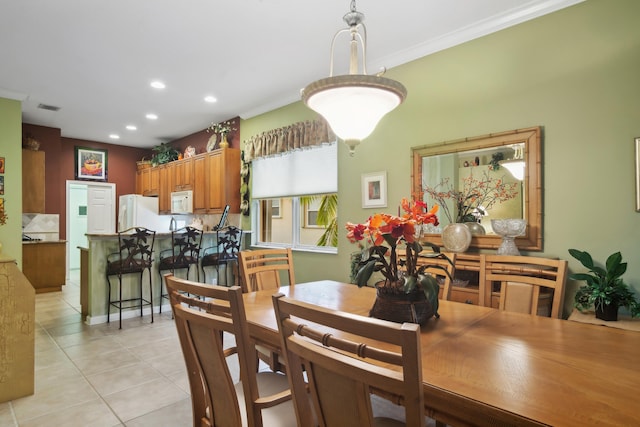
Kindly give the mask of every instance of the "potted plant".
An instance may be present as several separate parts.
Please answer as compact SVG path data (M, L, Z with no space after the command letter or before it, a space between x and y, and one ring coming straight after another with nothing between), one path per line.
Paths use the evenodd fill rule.
M369 242L359 261L355 261L355 282L360 287L365 285L374 272L380 272L385 279L376 284L377 297L370 316L392 321L422 323L433 315L438 316L438 296L439 288L436 277L424 273L428 265L418 266L417 259L422 247L416 238L423 224L438 224L437 206L426 212L425 202L417 201L412 205L404 198L401 205L405 213L401 216L379 213L373 215L363 224L346 223L347 237L352 243ZM434 250L434 257L446 257L437 246L429 244ZM397 251L398 245L403 245L405 249L404 257L399 257Z
M621 277L627 271L627 263L622 261L622 256L620 252L613 253L607 258L605 268L595 265L591 256L588 252L574 249L569 249L570 254L588 269L590 273L576 273L569 276L571 280L586 281L585 285L581 286L576 293L574 306L580 310L587 310L594 306L596 318L608 321L617 321L619 307L626 307L634 317L640 316L640 304L636 299L633 292Z
M179 154L180 154L178 150L170 145L170 144L165 142L153 147L152 149L155 153L151 160L152 164L155 166L173 161L178 159Z

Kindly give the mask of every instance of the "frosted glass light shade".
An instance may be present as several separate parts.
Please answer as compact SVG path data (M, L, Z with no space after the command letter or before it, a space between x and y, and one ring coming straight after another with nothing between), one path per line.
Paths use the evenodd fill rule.
M302 98L306 105L323 116L335 134L349 145L352 154L355 147L360 141L371 134L382 117L402 103L406 95L406 88L397 81L377 76L353 74L325 78L312 83L303 89Z

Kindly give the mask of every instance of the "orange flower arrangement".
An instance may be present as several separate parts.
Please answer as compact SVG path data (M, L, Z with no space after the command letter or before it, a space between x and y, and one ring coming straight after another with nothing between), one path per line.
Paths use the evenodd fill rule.
M401 203L401 207L405 213L401 217L384 213L373 214L364 224L355 224L348 222L345 227L348 231L347 236L350 242L355 243L367 239L369 250L369 257L363 261L364 265L359 271L356 277L356 281L359 286L364 285L374 271L380 271L386 279L389 285L397 283L403 279L397 268L399 264L406 266L404 276L417 276L416 258L418 253L423 249L416 239L416 226L424 224L439 224L437 214L438 206L434 205L431 210L427 211L427 205L421 201L410 202L404 197ZM406 260L398 260L396 249L399 244L404 244L406 248ZM386 255L390 247L390 254L387 261ZM389 247L383 246L385 242Z

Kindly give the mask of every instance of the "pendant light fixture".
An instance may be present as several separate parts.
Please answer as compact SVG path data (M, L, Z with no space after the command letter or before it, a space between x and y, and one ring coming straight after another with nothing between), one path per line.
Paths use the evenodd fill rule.
M339 30L334 36L331 47L330 76L312 83L305 87L301 92L303 103L324 117L335 134L348 145L352 156L355 148L362 140L371 134L382 117L402 103L407 95L406 89L400 82L380 76L384 71L377 75L366 75L366 29L363 23L364 15L356 10L355 0L351 0L350 11L342 17L349 27ZM350 35L350 53L349 74L333 76L333 60L334 48L337 37L347 31ZM358 55L358 45L362 50L362 74L359 74Z

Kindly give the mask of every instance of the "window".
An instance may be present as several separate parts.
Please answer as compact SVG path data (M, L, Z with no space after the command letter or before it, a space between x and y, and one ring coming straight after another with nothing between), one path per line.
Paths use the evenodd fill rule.
M251 166L253 178L252 185L253 200L252 213L253 244L260 246L289 247L306 250L336 253L337 243L334 237L337 233L335 218L337 214L337 146L335 142L307 149L290 151L281 155L254 159Z
M304 214L304 227L309 228L318 228L323 226L317 223L318 219L318 212L320 208L320 204L321 200L319 197L306 197L301 200L303 206Z
M257 206L252 212L257 212L258 223L252 228L258 230L256 244L267 246L280 246L306 250L313 250L325 252L336 252L336 247L331 245L332 239L326 237L334 234L335 220L327 226L317 223L322 199L327 197L337 200L337 194L326 195L282 198L278 199L265 199L254 201ZM280 216L276 217L274 213L274 202L279 204ZM337 213L329 213L329 217L334 217ZM330 244L323 244L324 239Z

